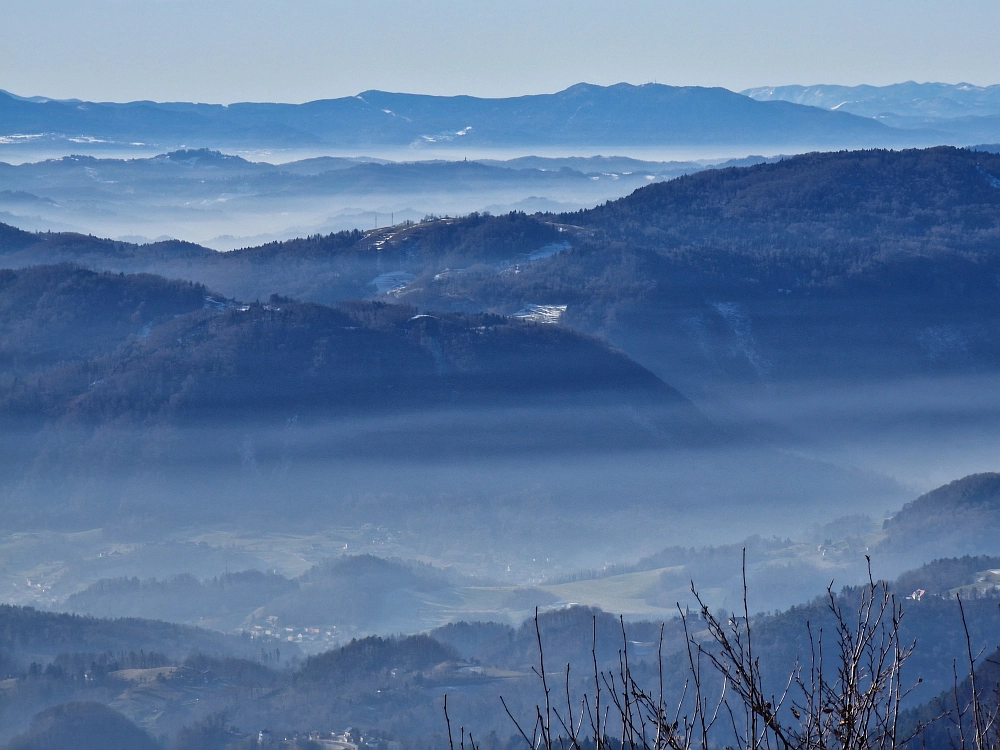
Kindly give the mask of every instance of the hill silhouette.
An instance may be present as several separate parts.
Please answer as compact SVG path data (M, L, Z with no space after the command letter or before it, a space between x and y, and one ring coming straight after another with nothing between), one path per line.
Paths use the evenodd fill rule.
M1000 87L995 85L982 87L963 82L955 84L908 81L884 86L847 86L827 85L762 87L746 90L741 93L761 101L781 100L875 118L888 125L900 128L933 128L959 143L973 143L979 141L995 141L1000 110Z
M74 360L89 358L110 352L127 339L175 316L204 308L207 290L189 282L176 282L149 276L129 276L89 271L77 266L63 265L0 272L0 374L22 376L42 368Z
M968 476L933 490L908 503L883 525L887 536L883 545L896 551L918 547L924 555L955 550L970 550L996 554L1000 549L997 541L997 533L1000 528L1000 473L983 473ZM984 564L978 571L990 567Z
M674 409L697 421L696 412L678 393L626 357L593 339L564 329L495 316L427 315L411 307L374 302L347 304L338 309L274 297L269 304L202 309L172 318L101 358L55 368L11 385L2 408L7 415L27 418L33 414L91 425L122 418L141 424L151 419L239 420L312 414L354 414L432 406L547 403L551 405L603 393L609 404L627 404L633 398Z
M425 628L427 621L438 623L441 606L457 604L456 588L468 582L457 574L445 574L440 568L368 555L347 555L317 564L295 579L253 570L229 574L202 581L191 575L178 575L164 580L131 578L102 579L67 598L66 605L70 610L90 615L144 617L228 630L257 626L272 628L270 617L285 626L333 628L342 640L343 634L411 632Z
M60 750L71 747L81 750L157 750L161 747L145 732L123 715L104 705L93 702L72 702L47 709L35 716L28 732L16 738L6 746L10 750Z
M499 147L557 145L748 145L808 144L814 146L883 145L912 142L912 134L897 132L871 119L783 102L760 102L721 88L679 87L651 84L636 86L623 83L605 87L580 83L558 93L500 99L483 99L466 96L445 97L370 91L354 96L299 104L241 103L229 105L134 103L121 104L31 101L0 93L0 114L13 132L46 133L60 138L86 136L115 142L173 144L197 142L209 146L237 146L298 147L336 144L339 148L414 145Z
M170 658L183 657L195 650L211 655L254 655L259 651L246 640L216 632L154 620L133 618L107 619L41 611L33 608L0 604L0 630L4 644L3 677L14 676L28 667L31 661L47 662L62 654L83 654L88 657L83 660L88 664L102 654L110 654L113 659L121 653L140 652L160 654Z
M772 164L700 172L638 190L630 196L563 218L604 231L609 238L627 240L668 252L692 252L701 247L715 247L736 264L741 256L751 265L755 257L772 256L754 271L788 274L783 281L797 286L830 284L848 274L857 276L898 255L932 255L962 251L981 255L993 244L1000 227L997 210L1000 205L1000 155L947 148L921 150L826 153L791 157ZM706 259L727 282L740 281L719 259Z

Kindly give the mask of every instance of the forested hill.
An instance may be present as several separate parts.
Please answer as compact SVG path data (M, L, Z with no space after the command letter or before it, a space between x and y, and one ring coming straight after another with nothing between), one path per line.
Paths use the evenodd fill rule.
M8 360L17 361L40 348L36 336L23 336L21 332L45 329L50 342L36 358L47 356L53 367L7 381L1 408L8 417L40 415L87 424L122 418L135 422L172 417L198 421L222 419L371 414L412 408L517 405L551 406L597 395L614 403L652 404L694 412L677 392L620 353L589 337L558 327L491 315L421 314L413 307L375 302L344 303L337 309L275 296L266 304L242 304L213 297L195 285L147 276L111 276L62 266L3 273L0 300L8 310L5 346ZM93 311L87 318L73 320L69 308L86 304ZM46 353L61 336L68 341L63 358ZM104 332L105 345L84 346L95 330ZM44 328L66 311L67 325ZM105 313L122 310L129 316L123 321ZM137 293L158 304L136 303Z
M79 653L95 659L100 653L115 656L123 652L135 656L140 652L176 658L200 651L207 654L251 657L259 655L259 648L247 638L236 637L194 627L138 618L106 619L40 611L29 607L0 605L0 673L5 678L27 667L32 660L47 661L61 654ZM297 649L290 644L288 655L296 654Z
M226 295L248 301L266 299L273 293L326 304L346 299L360 299L380 292L378 279L384 274L402 271L407 280L448 269L459 269L487 264L501 270L547 246L563 242L566 236L550 223L518 212L496 217L475 214L461 219L435 219L413 226L398 226L375 232L346 231L267 243L223 253L179 240L140 245L73 233L25 232L0 223L0 268L18 269L38 265L70 263L97 270L131 273L143 272L195 281Z
M3 266L10 268L65 262L72 262L98 268L106 268L127 265L131 268L138 264L143 266L165 260L185 259L190 260L212 258L218 253L195 244L173 240L143 245L106 239L70 232L50 232L40 233L26 232L5 224L0 224L0 254Z
M596 208L561 217L565 221L600 230L605 237L666 252L679 263L687 263L729 283L762 279L771 274L785 276L790 285L827 287L839 275L859 276L882 263L918 255L932 258L954 253L980 261L993 258L1000 240L1000 155L942 147L926 150L819 153L788 158L774 164L706 171L639 189L631 195Z
M1000 155L949 148L923 150L816 153L751 167L710 170L642 188L624 198L587 211L545 218L567 229L573 248L507 278L480 268L415 285L404 297L417 304L443 306L450 300L475 300L487 310L533 298L567 305L565 323L606 337L669 382L690 393L728 385L817 378L857 380L992 371L1000 365L1000 302L995 291L1000 264Z
M982 473L968 476L937 488L904 505L901 510L885 522L886 538L883 543L884 548L895 551L918 548L924 553L946 554L957 549L973 550L995 554L1000 551L997 541L1000 524L1000 473ZM994 566L983 564L979 571Z
M234 299L266 300L272 293L325 304L368 298L443 312L511 315L541 307L560 311L563 325L605 338L669 383L690 394L739 385L815 378L856 380L993 371L1000 366L1000 308L995 281L1000 272L1000 155L944 147L923 150L816 153L755 166L706 171L642 188L627 197L587 211L561 215L473 215L378 230L309 237L221 254L184 243L131 245L77 235L0 231L0 267L71 261L127 274L142 271L195 281Z
M111 352L130 336L138 335L149 328L180 315L203 309L208 292L204 287L185 281L172 281L153 276L98 273L67 264L32 268L16 271L0 269L0 376L23 376L41 369L79 359L87 359Z

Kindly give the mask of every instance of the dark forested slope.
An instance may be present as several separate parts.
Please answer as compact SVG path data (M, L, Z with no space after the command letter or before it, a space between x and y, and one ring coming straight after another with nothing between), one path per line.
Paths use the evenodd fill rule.
M63 654L76 653L95 654L130 652L156 653L180 659L195 650L210 654L254 655L258 651L248 638L229 636L216 632L158 621L129 618L103 619L40 611L29 607L0 605L0 654L3 660L2 670L4 678L28 667L31 661L45 662ZM295 647L289 647L289 655L295 651Z
M91 702L71 702L47 709L35 716L28 731L14 739L7 747L11 750L58 750L69 747L85 750L159 750L160 746L150 736L121 714L102 704Z
M29 233L4 225L0 231L0 254L4 268L19 268L41 264L74 263L101 270L140 270L160 262L185 260L189 262L215 257L215 251L190 243L173 240L142 245L99 238L93 236L67 232Z
M146 275L129 276L89 271L76 266L62 265L0 272L0 375L25 375L37 369L84 358L90 358L112 351L130 336L136 336L175 316L201 309L208 294L204 288L189 282L173 281Z
M995 370L1000 332L995 282L1000 268L1000 156L942 148L904 152L875 151L811 154L764 165L707 171L643 188L629 196L594 209L552 218L571 229L573 249L509 275L481 268L413 285L411 299L420 305L472 300L489 309L510 309L526 301L567 305L566 323L607 337L671 382L695 392L720 384L821 378L833 381Z
M447 405L546 405L602 393L609 403L631 403L630 398L685 409L685 400L650 373L596 340L561 328L491 316L421 315L412 307L374 302L350 304L338 309L274 297L269 304L204 309L175 317L128 341L106 356L60 367L10 385L2 406L6 415L41 415L88 424L124 417L139 424L156 417L203 421L337 414L344 415Z
M978 255L995 250L1000 232L1000 155L946 148L900 151L873 151L809 154L763 165L707 171L646 187L626 197L585 212L564 216L567 221L601 230L606 237L689 256L684 260L705 263L705 271L718 273L725 282L764 280L770 270L784 270L791 285L828 285L837 277L860 274L897 254L968 253ZM723 257L746 256L749 272L743 280L698 249L724 250Z
M908 503L897 513L885 522L886 539L883 546L896 551L919 547L925 553L947 551L962 547L979 552L1000 552L997 536L1000 525L1000 473L982 473L965 477L931 491ZM983 564L978 570L985 570L989 565Z

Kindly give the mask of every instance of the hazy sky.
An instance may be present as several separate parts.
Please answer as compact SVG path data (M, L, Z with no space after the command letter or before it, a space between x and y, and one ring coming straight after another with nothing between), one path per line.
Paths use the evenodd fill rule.
M555 91L580 81L607 84L620 81L723 86L736 90L757 85L801 83L883 84L911 79L988 84L1000 82L1000 57L996 49L1000 4L994 0L619 0L612 2L588 0L364 0L0 0L0 88L21 94L97 100L300 101L353 94L371 88L428 93L498 96Z

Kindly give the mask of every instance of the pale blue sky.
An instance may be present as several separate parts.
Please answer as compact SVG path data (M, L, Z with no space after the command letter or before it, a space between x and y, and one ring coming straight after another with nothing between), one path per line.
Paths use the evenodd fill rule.
M997 30L1000 26L1000 2L983 0L797 0L674 2L670 0L541 0L469 1L435 0L283 0L0 0L0 88L20 94L96 100L298 101L347 95L371 88L425 93L500 96L554 91L580 81L607 84L621 81L724 86L735 90L758 85L798 83L883 84L907 80L967 81L982 85L1000 82Z

